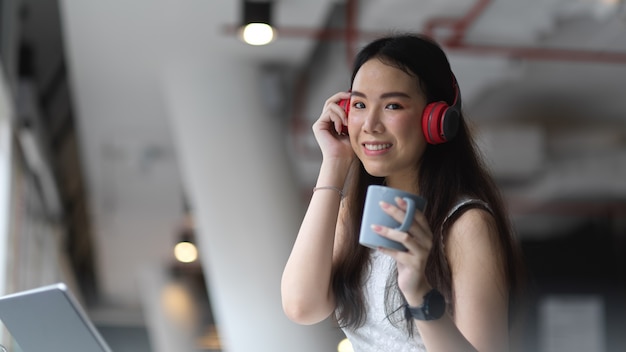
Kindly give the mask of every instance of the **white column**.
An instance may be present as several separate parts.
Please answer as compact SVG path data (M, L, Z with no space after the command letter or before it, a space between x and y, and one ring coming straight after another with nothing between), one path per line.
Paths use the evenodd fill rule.
M226 351L233 352L268 351L335 352L341 335L340 331L328 321L316 326L298 326L286 318L282 310L280 296L280 278L303 215L304 208L288 161L285 142L286 125L280 118L266 115L259 99L256 70L242 61L225 59L216 66L202 62L190 62L169 68L162 81L166 106L171 119L186 189L195 214L199 237L198 242L219 330Z
M6 294L6 281L8 260L6 260L7 257L10 226L10 218L11 211L10 206L11 202L12 148L12 131L13 107L11 93L2 67L0 65L0 260L0 295Z

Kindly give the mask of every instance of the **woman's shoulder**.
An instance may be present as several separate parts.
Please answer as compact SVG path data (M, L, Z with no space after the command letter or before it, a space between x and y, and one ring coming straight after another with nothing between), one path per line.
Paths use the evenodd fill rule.
M465 202L454 211L449 218L447 228L447 249L455 253L455 249L465 252L469 250L476 250L480 252L486 251L490 252L498 249L498 240L497 225L493 213L487 203L480 201Z
M481 209L491 214L493 213L491 206L485 201L481 199L467 196L459 198L459 199L451 208L446 216L444 220L444 226L448 221L453 221L468 210L471 209Z
M491 211L483 207L468 207L456 214L455 219L449 224L450 232L459 232L454 230L466 230L464 232L475 230L483 230L478 232L483 232L490 229L495 229L495 219Z

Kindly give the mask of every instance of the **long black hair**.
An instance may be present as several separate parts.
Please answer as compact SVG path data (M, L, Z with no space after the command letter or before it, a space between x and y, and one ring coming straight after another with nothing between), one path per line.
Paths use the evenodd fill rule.
M510 303L519 287L521 263L518 247L513 235L503 202L496 185L482 161L462 113L458 131L452 140L442 144L427 146L420 161L418 188L428 204L425 215L433 232L433 245L426 265L426 275L430 284L441 291L448 302L453 302L454 293L451 271L446 259L443 246L447 230L444 226L444 220L453 206L462 196L480 199L489 204L498 230L502 269L508 283ZM368 175L361 162L357 160L350 171L347 182L346 205L349 213L343 218L346 243L333 270L333 287L337 303L337 318L340 325L346 327L357 327L363 324L367 313L362 287L371 251L357 243L366 190L370 184L384 184L384 178ZM415 78L428 103L438 101L444 101L451 105L455 98L454 80L448 59L439 45L429 38L412 34L400 34L378 39L365 46L355 58L352 76L352 81L363 64L370 60L375 59L402 70ZM397 277L395 272L390 275L386 297L398 296ZM390 298L387 308L388 317L400 308ZM407 319L409 332L413 332L412 319Z

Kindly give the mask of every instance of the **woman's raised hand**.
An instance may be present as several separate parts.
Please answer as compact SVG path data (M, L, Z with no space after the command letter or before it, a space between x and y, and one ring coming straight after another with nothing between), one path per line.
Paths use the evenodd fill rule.
M339 92L327 99L325 103L321 114L317 121L312 126L313 132L322 152L323 158L351 158L354 154L350 144L349 138L346 134L342 133L343 126L347 126L348 122L348 117L344 109L338 104L341 99L350 99L350 92Z

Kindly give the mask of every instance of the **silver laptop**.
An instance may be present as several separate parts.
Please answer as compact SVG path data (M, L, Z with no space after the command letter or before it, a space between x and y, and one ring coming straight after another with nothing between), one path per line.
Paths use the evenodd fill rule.
M62 283L51 285L0 297L0 319L23 352L112 352L109 348L67 286Z

